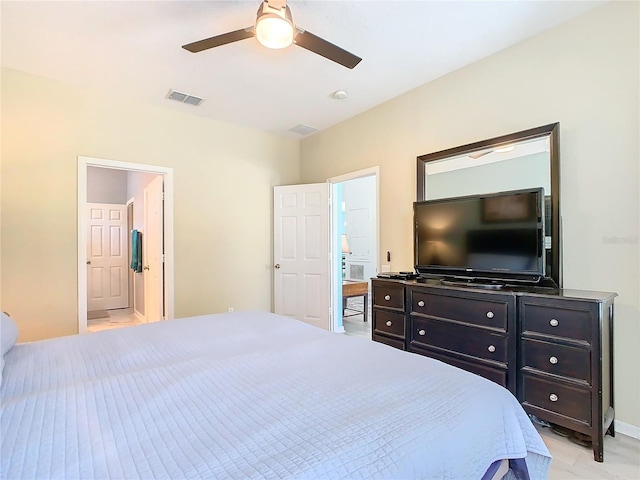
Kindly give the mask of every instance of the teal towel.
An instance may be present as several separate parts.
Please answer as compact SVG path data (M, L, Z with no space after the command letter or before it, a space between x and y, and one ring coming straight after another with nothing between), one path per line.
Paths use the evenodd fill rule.
M131 260L130 267L134 272L141 273L142 271L142 256L141 233L134 229L131 233L132 233L131 244Z

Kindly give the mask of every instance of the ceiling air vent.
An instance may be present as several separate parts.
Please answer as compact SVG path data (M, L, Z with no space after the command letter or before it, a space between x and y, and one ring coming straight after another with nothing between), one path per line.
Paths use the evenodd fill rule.
M307 125L301 124L300 124L292 128L288 131L301 135L307 135L315 132L318 130L315 128Z
M170 90L166 98L188 104L196 106L200 105L204 100L201 98L183 93L174 90Z

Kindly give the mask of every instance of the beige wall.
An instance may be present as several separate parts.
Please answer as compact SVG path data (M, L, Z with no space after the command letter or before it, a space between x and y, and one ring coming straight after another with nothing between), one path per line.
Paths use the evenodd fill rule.
M380 165L380 264L384 263L383 252L392 251L391 271L412 269L412 204L416 196L416 156L559 121L560 127L564 287L617 292L615 336L616 402L617 419L640 427L640 303L638 226L639 220L639 4L635 2L616 2L423 86L334 127L304 140L301 147L301 173L303 182L313 182L376 165Z
M166 109L104 96L24 73L2 69L1 253L2 261L2 309L11 313L20 328L19 342L77 333L77 155L174 168L175 313L177 317L224 311L230 306L240 309L271 310L271 218L273 185L295 183L299 180L299 142Z

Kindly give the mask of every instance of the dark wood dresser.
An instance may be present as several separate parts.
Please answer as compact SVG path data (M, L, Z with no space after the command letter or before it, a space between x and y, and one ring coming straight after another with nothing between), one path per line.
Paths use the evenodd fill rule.
M380 279L374 278L372 282L373 303L372 340L398 348L434 358L485 377L509 389L518 399L526 411L542 420L577 432L592 443L595 461L603 462L603 438L606 433L614 435L613 382L613 307L614 293L532 287L518 287L495 290L444 285L438 280L425 281Z
M512 295L479 293L428 287L407 288L407 309L409 320L408 350L438 359L493 380L516 394L515 320L515 299Z

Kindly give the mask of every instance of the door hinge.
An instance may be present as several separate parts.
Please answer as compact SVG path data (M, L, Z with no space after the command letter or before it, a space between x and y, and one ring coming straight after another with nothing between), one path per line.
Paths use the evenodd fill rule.
M161 260L164 264L165 260L165 254L162 254L161 256Z

